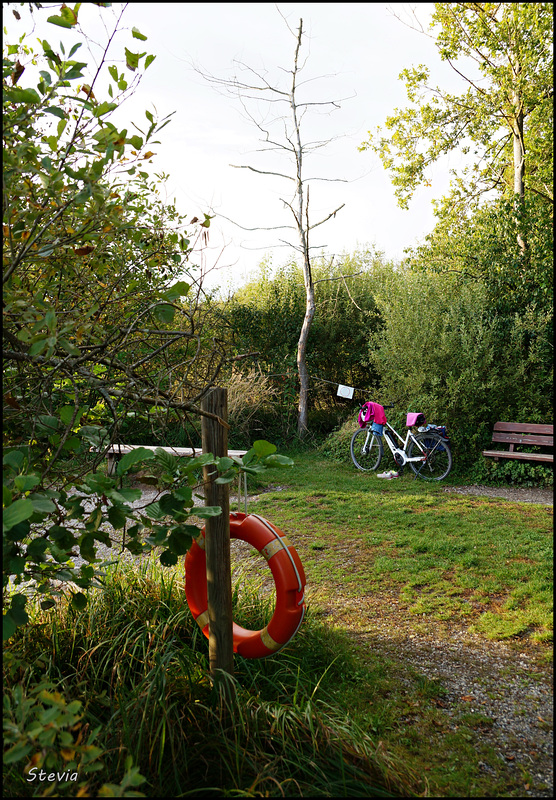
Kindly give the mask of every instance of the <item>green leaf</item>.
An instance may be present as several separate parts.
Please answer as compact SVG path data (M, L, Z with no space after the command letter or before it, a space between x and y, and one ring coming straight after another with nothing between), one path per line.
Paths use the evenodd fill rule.
M59 414L60 418L64 425L69 425L72 421L73 416L75 412L75 407L69 405L58 408L57 413ZM78 423L85 410L83 407L78 410L74 423L74 424Z
M54 432L58 429L59 425L59 421L57 417L52 416L48 415L39 415L37 418L37 427L40 431L49 433L50 434Z
M81 446L81 441L78 437L74 436L69 436L66 440L62 446L63 451L78 451Z
M66 115L63 109L58 107L49 107L44 109L45 112L53 115L61 119L65 119Z
M26 557L22 556L15 556L9 560L9 570L11 575L18 575L22 574L25 568L26 561Z
M101 103L94 109L93 114L96 117L100 117L112 111L118 107L116 103L110 103L105 101Z
M164 469L167 474L174 474L179 469L180 461L178 457L172 454L167 452L161 448L157 448L155 451L155 462Z
M5 88L3 93L5 100L17 103L32 104L37 104L41 102L39 94L33 89L25 89L15 86L13 87Z
M56 505L49 499L45 495L36 493L29 496L29 499L32 503L34 511L40 513L49 513L56 510Z
M182 510L184 505L184 501L179 499L172 494L168 493L161 497L159 501L159 505L161 510L164 514L172 515Z
M133 502L141 498L142 494L141 489L127 489L123 488L118 490L110 490L110 497L116 501Z
M136 27L132 27L132 37L143 41L147 40L147 36L143 35Z
M127 519L127 516L121 508L117 506L111 506L108 511L108 519L111 525L116 529L122 529L126 523Z
M36 561L42 561L45 553L49 545L48 541L45 538L39 537L32 540L27 547L27 553L28 557Z
M27 498L20 498L3 510L3 530L8 531L19 523L31 517L34 512L33 503Z
M84 483L94 492L103 493L113 488L115 484L113 477L106 476L101 473L91 473L84 477Z
M134 135L129 138L129 143L133 146L135 150L140 150L143 146L143 139L136 135Z
M87 605L87 596L83 593L73 593L71 600L71 604L75 609L79 610L83 610Z
M159 304L154 308L153 313L158 320L163 323L170 323L173 321L175 314L175 309L173 306L166 304Z
M61 12L60 16L52 16L47 18L47 22L65 28L71 28L77 24L77 13L67 6L63 5L60 10ZM78 8L80 4L76 4L76 8Z
M147 506L144 510L144 514L151 519L158 520L163 519L164 515L160 507L159 502L153 502Z
M276 452L277 449L276 446L264 440L258 440L253 443L253 448L256 454L259 458L263 458L271 454Z
M139 61L142 57L146 55L146 53L139 54L137 53L133 53L126 48L125 47L126 64L127 68L131 70L131 71L135 71L138 66Z
M41 257L47 257L51 255L56 250L57 244L52 243L42 247L38 252L37 255ZM55 147L51 149L56 150L57 148L58 140L55 138Z
M11 599L11 606L3 616L3 639L5 640L11 637L18 626L27 624L29 618L25 610L26 598L23 594L16 594Z
M215 481L215 483L220 485L230 483L235 479L237 473L233 472L233 473L228 472L223 475L219 476Z
M192 539L191 535L186 531L181 528L175 528L171 533L168 539L168 548L174 553L178 555L185 555L191 547Z
M116 472L119 476L123 475L128 471L130 467L137 463L154 458L155 454L152 450L142 447L138 447L133 450L122 457L117 466Z
M290 458L286 456L277 454L272 454L264 459L264 465L271 467L289 467L294 465L294 461Z
M185 487L180 487L176 488L173 492L174 496L185 503L192 503L192 488L188 486L183 486Z
M207 465L214 464L216 460L212 453L205 453L187 460L187 471L193 471Z
M77 205L83 204L91 197L92 193L92 188L90 184L86 184L80 192L76 196L73 202Z
M78 435L95 447L99 447L106 443L108 435L108 431L104 428L100 426L86 425L79 428Z
M160 556L160 561L163 566L175 566L178 561L178 555L174 553L169 550L165 550Z
M36 475L30 474L28 475L19 475L14 478L14 485L17 490L21 493L31 490L35 486L40 483L40 478Z
M199 507L195 507L195 516L201 518L208 518L218 516L222 513L222 509L218 506L201 506Z
M180 298L187 295L190 289L190 285L184 281L179 281L174 284L167 290L164 293L164 298L170 302L174 302Z
M216 466L219 471L224 473L234 466L235 463L233 459L229 457L219 457Z
M11 764L26 758L33 751L33 744L28 744L26 740L18 742L6 751L3 755L3 764ZM6 615L4 615L4 625L6 625ZM4 635L4 639L9 638L9 636Z
M17 450L12 450L3 455L3 464L10 467L15 470L20 468L24 460L25 456L21 451Z

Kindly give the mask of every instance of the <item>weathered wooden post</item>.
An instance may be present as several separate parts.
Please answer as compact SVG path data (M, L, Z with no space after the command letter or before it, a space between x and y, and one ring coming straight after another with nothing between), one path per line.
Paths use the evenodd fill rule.
M209 654L210 672L213 682L218 676L216 671L220 670L233 675L232 593L231 582L229 484L215 484L217 476L213 464L203 468L205 505L222 507L222 515L208 518L205 525L205 541L209 627ZM222 388L213 388L202 400L201 409L219 417L224 424L210 417L201 416L202 447L204 453L211 453L219 458L228 455L227 417L227 390Z

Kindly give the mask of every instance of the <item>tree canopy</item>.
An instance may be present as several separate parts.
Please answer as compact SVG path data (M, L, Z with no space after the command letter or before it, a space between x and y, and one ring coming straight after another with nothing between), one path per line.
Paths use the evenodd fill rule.
M211 217L199 213L196 227L161 197L162 176L149 172L158 135L170 119L157 120L149 110L133 132L110 119L136 87L141 68L147 68L154 57L133 49L133 40L142 44L147 37L134 27L120 60L111 53L121 17L115 17L99 59L83 53L90 43L90 29L80 24L81 4L45 9L34 3L26 12L13 11L21 26L33 26L35 13L64 39L56 46L41 38L36 52L24 34L16 41L5 41L3 65L3 288L4 292L3 585L10 599L4 610L4 637L25 621L26 593L13 588L30 581L49 607L54 578L84 589L95 582L98 570L97 542L111 546L111 532L127 527L127 548L138 554L155 545L163 545L162 563L171 564L190 547L193 472L203 461L180 464L162 451L138 450L121 460L116 477L93 471L129 413L150 408L174 409L180 415L193 411L223 365L227 353L214 331L202 331L206 310L200 311L200 289L189 261L197 236L204 237ZM139 460L155 461L168 491L164 504L139 517L129 504L138 495L116 484ZM72 591L76 607L81 607L87 598L79 591ZM173 518L174 525L156 525L161 518Z
M430 26L441 60L448 62L463 81L465 91L453 95L441 87L429 85L430 70L424 65L405 68L399 77L405 82L410 106L397 110L386 119L384 133L380 128L359 146L361 150L373 149L390 173L400 207L406 208L416 188L428 180L430 166L444 155L457 149L466 156L466 164L460 171L452 170L451 192L438 207L445 212L452 206L474 206L489 191L505 197L533 192L552 204L553 166L552 128L553 112L553 5L549 3L436 3Z

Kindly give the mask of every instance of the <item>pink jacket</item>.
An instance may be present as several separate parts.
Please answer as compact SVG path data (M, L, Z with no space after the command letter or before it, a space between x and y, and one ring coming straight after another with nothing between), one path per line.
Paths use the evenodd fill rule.
M383 407L377 403L372 402L368 402L364 404L359 416L359 421L360 427L364 427L367 422L372 421L380 425L385 425L387 421L386 415Z

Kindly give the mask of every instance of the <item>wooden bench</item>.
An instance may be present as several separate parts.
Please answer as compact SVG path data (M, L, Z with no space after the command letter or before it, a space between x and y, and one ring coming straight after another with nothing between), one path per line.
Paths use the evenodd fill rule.
M492 441L496 443L509 444L509 450L486 450L481 453L485 456L494 458L497 462L499 458L505 458L553 463L553 453L515 451L515 445L534 445L547 448L553 448L553 425L545 424L538 424L495 422Z
M160 446L139 445L113 444L107 451L107 475L115 475L117 461L124 455L140 447L155 451ZM202 454L202 448L170 447L160 447L166 452L181 457L192 457ZM228 455L234 457L241 457L247 453L247 450L228 450Z

